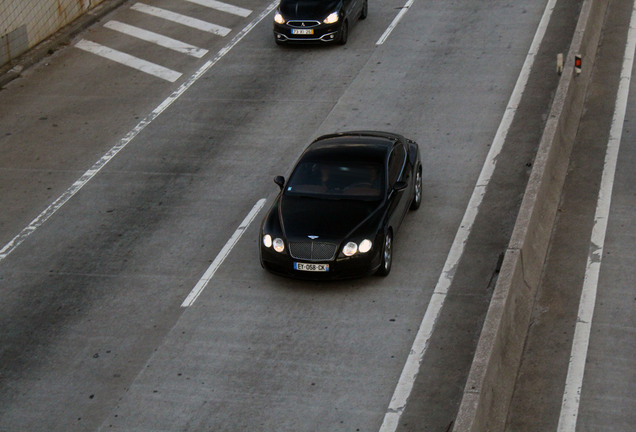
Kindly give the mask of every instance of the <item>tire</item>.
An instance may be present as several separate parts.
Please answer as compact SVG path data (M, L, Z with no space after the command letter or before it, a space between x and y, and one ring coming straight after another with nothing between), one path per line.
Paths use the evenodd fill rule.
M338 43L341 45L345 45L347 42L349 29L348 22L345 20L342 25L340 32L340 37Z
M409 209L413 210L417 210L420 206L422 201L422 175L421 168L419 168L416 174L414 189L414 197Z
M379 276L385 277L390 273L392 265L393 250L393 246L392 233L390 229L385 235L384 239L384 243L382 251L382 255L381 264L376 274Z
M363 6L360 15L359 19L362 20L366 19L368 15L368 0L364 0Z

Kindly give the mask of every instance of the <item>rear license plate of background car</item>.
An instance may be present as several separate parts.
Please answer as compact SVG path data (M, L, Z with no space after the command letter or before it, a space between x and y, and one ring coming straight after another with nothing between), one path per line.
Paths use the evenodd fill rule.
M313 35L313 29L292 29L292 34L299 35Z
M310 264L304 263L294 262L294 269L297 270L305 271L324 272L328 272L329 270L329 264Z

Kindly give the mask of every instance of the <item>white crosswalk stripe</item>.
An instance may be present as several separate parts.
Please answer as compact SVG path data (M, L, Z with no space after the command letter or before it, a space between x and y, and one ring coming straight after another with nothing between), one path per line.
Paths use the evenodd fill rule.
M154 16L200 30L222 36L225 36L230 33L231 29L218 25L194 18L156 7L147 5L143 3L136 3L131 8L131 9Z
M197 58L201 58L208 53L208 50L199 48L195 46L149 31L117 21L113 20L104 24L104 27L129 35L148 42L154 43L163 47L192 56Z
M186 0L186 1L206 7L229 13L237 16L246 17L250 15L252 11L248 9L243 8L215 0Z
M75 46L83 50L97 55L141 71L168 81L173 82L180 78L182 74L167 68L133 56L111 48L87 40L81 39Z
M161 20L168 21L214 35L224 37L231 33L231 28L226 27L197 18L140 2L136 2L126 10L135 11L122 21L113 19L105 23L103 27L127 36L171 50L177 53L196 58L202 58L208 54L208 50L194 45L183 40L179 40L132 24L141 16L136 13L142 13L154 20L154 30L161 27ZM182 73L137 57L134 53L127 53L83 38L75 46L83 51L88 52L135 69L173 83L181 77ZM187 2L208 9L220 12L215 15L221 19L231 19L230 15L246 18L254 11L219 0L176 0L174 1ZM139 44L140 50L149 46ZM132 46L134 51L136 45L128 44L124 46ZM183 32L191 35L195 33Z

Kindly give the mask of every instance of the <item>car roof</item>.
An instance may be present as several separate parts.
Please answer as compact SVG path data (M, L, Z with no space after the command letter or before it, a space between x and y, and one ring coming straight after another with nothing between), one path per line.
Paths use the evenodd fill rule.
M374 132L348 132L321 136L309 145L302 157L303 160L353 160L363 162L373 162L380 163L384 162L399 137L393 134Z

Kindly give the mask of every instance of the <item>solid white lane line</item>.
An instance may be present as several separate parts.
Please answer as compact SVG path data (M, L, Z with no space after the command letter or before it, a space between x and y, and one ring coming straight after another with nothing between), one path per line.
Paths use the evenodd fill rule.
M632 13L614 112L605 159L595 216L582 291L579 306L569 365L562 402L561 410L557 432L574 432L576 428L592 323L596 300L599 277L609 216L613 186L626 112L629 91L636 47L636 7L633 7Z
M265 204L266 200L263 198L258 201L241 223L237 229L224 246L198 282L186 298L180 307L188 307L192 306L208 284L220 266L224 261L248 227Z
M136 125L133 129L105 154L58 198L44 210L28 225L0 250L0 263L8 256L73 197L122 150L140 133L171 105L176 101L209 70L228 53L257 25L277 7L279 0L275 0L244 28L223 48L219 51L213 59L208 61L196 72L156 108Z
M399 22L413 4L415 0L408 0L404 6L403 6L398 14L376 43L377 46L383 44L388 38Z
M83 39L78 42L75 46L78 48L124 65L141 71L168 81L173 82L180 78L182 74L164 67L105 46Z
M200 48L184 42L159 34L124 23L113 20L104 24L104 27L148 42L153 43L166 48L198 58L202 57L208 53L208 50Z
M549 0L539 25L504 114L471 197L467 208L448 255L444 266L418 331L399 380L380 428L380 432L396 432L399 421L405 409L439 316L446 299L448 291L453 281L456 269L460 261L486 191L495 169L498 158L526 87L535 58L545 34L556 0Z
M147 5L142 3L137 3L130 7L131 9L157 17L193 28L211 33L222 36L225 36L230 33L231 29L211 23L201 20L156 7Z
M186 1L206 7L224 12L243 17L246 17L250 15L252 11L248 9L243 8L215 0L186 0Z

